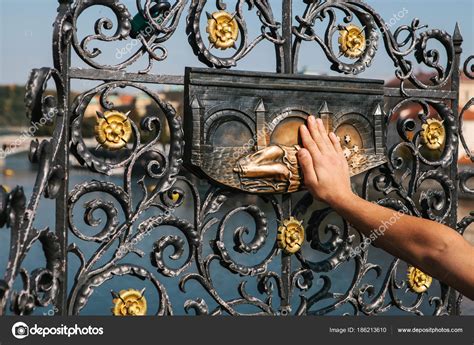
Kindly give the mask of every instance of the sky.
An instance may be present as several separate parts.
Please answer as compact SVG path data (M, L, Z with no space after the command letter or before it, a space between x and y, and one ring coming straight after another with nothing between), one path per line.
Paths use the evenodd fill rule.
M51 43L52 35L52 24L56 14L57 0L0 0L0 84L25 84L30 70L34 68L52 65ZM474 0L367 0L366 2L372 7L387 21L402 10L406 13L395 25L410 24L413 18L419 18L422 24L428 24L430 28L437 28L452 33L456 22L459 22L464 40L464 58L474 53ZM168 50L168 60L156 63L153 73L182 75L186 66L203 66L194 56L186 38L184 25L186 13L183 13L177 32L165 45ZM237 65L236 69L249 70L275 71L275 62L272 45L268 42L263 42ZM326 73L329 69L329 63L317 45L313 43L305 43L300 54L299 69L306 69L315 73ZM394 68L384 49L380 48L372 67L361 76L365 77L386 79L393 77ZM80 23L79 34L92 33L94 21L105 14L112 18L111 12L101 6L95 6L96 10L90 10L82 15ZM104 54L105 59L116 59L116 49L126 47L126 41L112 45L108 55ZM248 26L256 36L260 27L255 15L248 17ZM294 15L303 14L305 5L302 0L294 0ZM268 0L274 5L276 17L281 15L281 0ZM123 0L132 13L136 6L134 0ZM73 57L74 64L79 67L85 65ZM209 6L213 6L214 1L209 1ZM229 5L236 2L229 0ZM147 63L144 58L142 66Z

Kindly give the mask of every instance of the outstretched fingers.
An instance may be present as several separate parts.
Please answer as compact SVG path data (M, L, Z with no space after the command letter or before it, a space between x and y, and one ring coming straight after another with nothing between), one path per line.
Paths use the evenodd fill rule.
M324 140L323 136L320 133L318 126L317 121L314 116L309 116L307 122L307 127L311 136L311 137L316 144L319 150L323 153L327 151L327 145Z
M335 133L331 132L329 135L329 137L336 152L340 154L344 153L343 152L340 142L340 140L336 135Z
M302 141L303 145L309 152L313 160L313 161L317 161L317 156L321 154L321 152L318 146L313 139L307 126L305 125L301 125L300 128L300 134Z
M326 148L327 148L327 152L331 152L332 153L334 152L334 148L332 143L330 139L328 134L328 130L326 129L322 120L321 119L317 119L316 121L320 136L322 137L324 143Z
M307 149L303 148L298 151L298 160L304 177L304 181L306 185L313 185L317 183L318 181L317 176L315 172L312 155L310 153Z
M328 136L325 128L323 123L321 119L317 119L313 116L308 117L308 127L312 137L315 142L322 153L333 152L333 146Z

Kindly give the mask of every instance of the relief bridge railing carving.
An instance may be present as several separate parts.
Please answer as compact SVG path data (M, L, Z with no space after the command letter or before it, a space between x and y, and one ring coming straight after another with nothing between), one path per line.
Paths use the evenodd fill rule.
M52 113L54 133L49 140L31 142L30 159L39 164L33 192L27 198L21 186L9 192L1 188L0 224L10 229L9 261L0 284L0 314L32 315L53 307L59 314L88 314L92 299L112 286L116 290L105 303L104 314L127 315L157 314L268 315L349 313L372 315L386 313L431 314L459 314L460 294L396 258L384 257L372 247L353 257L350 250L366 239L330 209L316 203L305 191L294 156L299 147L296 128L309 114L319 117L340 136L361 196L393 209L445 223L462 234L474 216L457 220L458 186L464 193L473 193L468 184L473 172L458 174L457 161L459 141L474 162L462 132L462 116L474 103L473 99L459 112L459 71L474 80L473 56L461 61L463 39L457 25L453 34L424 26L419 19L390 31L377 12L361 0L306 1L303 13L296 13L293 0L273 1L137 0L60 0L53 35L53 68L34 69L29 78L26 97L27 116L34 122ZM152 73L153 68L168 58L167 42L179 28L180 21L185 21L187 38L197 59L208 68L187 69L183 76ZM303 45L316 45L338 77L302 76L297 73ZM145 96L158 111L138 119L114 105L112 95L125 88ZM242 72L233 69L264 41L275 49L267 55L275 60L275 73ZM385 53L394 65L394 76L401 82L398 88L384 86L382 81L353 78L370 68L374 57ZM154 85L185 85L183 115L154 90ZM96 121L97 148L90 148L83 136L85 112L97 98L100 106ZM98 7L106 7L111 17L97 18L92 34L82 37L79 28L83 13ZM38 229L34 220L43 198L55 200L55 212L49 228ZM136 39L136 50L117 59L103 59L107 45ZM28 271L24 264L36 245L44 254L45 264ZM73 182L72 156L94 176L86 181ZM91 80L90 89L73 96L71 81ZM433 72L431 80L422 80L415 72L421 66ZM400 112L415 105L418 117L400 117ZM250 11L259 22L255 35L247 18ZM169 145L165 150L160 143L163 133L169 133ZM53 83L56 95L45 92ZM106 176L119 171L119 180ZM87 68L72 65L77 60ZM438 49L428 48L436 41Z

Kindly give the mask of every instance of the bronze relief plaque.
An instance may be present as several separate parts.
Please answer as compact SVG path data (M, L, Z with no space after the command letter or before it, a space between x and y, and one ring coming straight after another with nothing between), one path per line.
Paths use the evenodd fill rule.
M185 104L184 125L186 145L185 150L185 164L201 177L220 184L252 193L290 193L304 189L303 178L296 156L301 144L297 129L311 115L321 118L327 128L339 136L353 176L386 162L383 105L383 81L377 80L299 75L286 75L270 73L235 71L222 71L209 69L187 68L185 76Z

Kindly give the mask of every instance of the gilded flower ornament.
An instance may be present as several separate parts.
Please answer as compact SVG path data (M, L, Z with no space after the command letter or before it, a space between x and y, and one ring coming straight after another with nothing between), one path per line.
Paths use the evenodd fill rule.
M130 121L128 117L129 113L125 114L118 111L108 111L104 113L97 112L98 118L95 128L96 139L101 146L111 150L118 150L126 146L131 137L132 129Z
M424 145L432 150L437 150L441 149L445 142L446 136L446 132L442 121L435 119L428 119L422 126L421 138Z
M416 293L422 293L428 290L431 285L432 281L432 277L423 272L414 266L409 266L407 273L407 277L408 285L411 290Z
M209 36L209 40L213 47L223 50L227 49L231 47L235 48L237 46L235 44L238 38L239 30L238 24L235 18L235 16L225 11L218 11L208 15L208 24L206 30Z
M285 253L289 254L293 254L299 251L304 241L305 236L304 232L304 228L301 221L299 221L293 217L291 217L282 222L278 229L277 239L278 245Z
M114 307L112 309L112 314L115 316L142 316L146 315L147 311L147 302L144 294L145 288L140 291L133 289L128 290L121 290L118 294L112 291Z
M364 29L352 24L341 28L339 32L339 40L338 38L340 53L348 58L353 59L359 58L364 52L366 48L366 41L364 33L363 34Z

